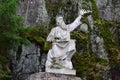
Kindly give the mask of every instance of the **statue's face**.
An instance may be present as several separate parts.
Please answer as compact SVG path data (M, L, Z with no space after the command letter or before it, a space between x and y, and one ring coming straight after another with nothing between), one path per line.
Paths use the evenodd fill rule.
M57 26L61 27L62 29L67 30L67 28L62 16L56 18Z
M63 18L62 16L58 17L57 16L56 21L57 25L61 25L60 26L64 23Z

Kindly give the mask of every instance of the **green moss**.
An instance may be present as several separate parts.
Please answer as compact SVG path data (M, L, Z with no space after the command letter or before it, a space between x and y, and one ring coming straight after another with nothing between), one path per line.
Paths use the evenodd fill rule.
M107 22L103 22L102 20L102 24L100 28L102 30L100 30L105 42L106 49L108 50L110 47L112 42L112 38L111 34L110 29L109 30L110 24Z
M87 51L87 43L86 45L88 38L88 34L78 31L73 31L71 34L71 38L76 40L76 44L78 44L76 46L77 52L81 52L82 50L82 53Z
M99 27L100 31L100 36L102 36L104 40L104 42L105 48L108 54L109 62L109 64L112 70L115 66L117 61L117 55L120 48L118 45L118 41L113 38L115 37L111 36L114 34L111 34L110 29L111 26L114 26L115 28L116 24L116 23L109 21L105 21L100 19L96 19L94 22L96 27Z
M111 68L111 70L114 68L117 63L117 58L120 48L119 44L118 46L118 41L114 39L114 36L111 36L114 34L111 34L110 29L111 25L112 27L116 27L117 26L116 22L106 21L101 20L100 24L98 24L100 27L101 36L103 37L104 41L105 48L108 54L109 62L109 64Z
M63 4L61 0L59 3L55 3L51 1L47 0L46 1L46 8L50 16L53 16L51 18L50 24L54 24L52 25L56 24L55 21L56 16L58 13L60 8L66 5L64 3ZM52 14L53 15L51 15L51 14Z
M90 0L92 5L92 13L94 21L96 21L100 19L99 14L99 12L95 1L94 0Z
M9 62L5 55L1 55L0 53L0 80L8 80L11 76L10 71L8 67L8 62ZM9 74L8 75L8 73L9 73Z
M84 77L82 76L87 76L87 80L100 80L100 75L102 72L104 67L106 66L107 62L106 60L98 58L94 53L92 53L90 42L89 38L88 37L89 33L87 34L77 31L74 31L71 35L72 38L77 40L76 41L77 53L75 54L73 58L74 68L75 68L77 72L77 76ZM95 1L94 0L90 0L92 8L92 14L94 21L94 25L100 29L100 36L102 36L104 40L105 48L109 54L108 56L110 61L110 66L113 68L116 63L116 60L117 54L116 50L111 49L113 48L118 49L118 45L117 47L112 41L112 35L109 29L109 26L112 24L106 21L101 20L99 16L99 12ZM66 7L66 8L70 7L72 3L69 2L65 4L61 2L59 3L52 3L51 1L47 0L46 0L46 4L47 10L49 14L51 17L50 28L54 27L56 23L55 22L55 17L57 14L60 8ZM34 31L34 28L32 31L34 32L29 32L30 36L28 36L30 39L39 43L42 49L43 50L48 51L49 47L50 44L46 42L46 37L48 33L44 32L39 32L41 31L39 30L43 31L43 29L40 29L40 30L37 27ZM88 24L89 25L88 21L87 21L86 17L83 17L82 21ZM73 13L74 16L69 16L68 19L70 19L72 21L76 15ZM82 53L81 55L79 54ZM51 15L52 13L52 17ZM41 35L42 34L44 35Z
M100 30L100 36L102 36L104 40L105 48L108 54L109 60L110 60L110 64L111 68L115 67L112 65L115 65L117 61L117 55L120 48L118 45L115 44L118 43L116 40L114 40L112 35L110 31L110 26L117 26L116 23L117 22L107 21L101 20L99 16L99 12L96 4L94 0L90 0L92 4L92 13L94 21L94 24L96 28L97 26Z
M30 27L29 26L29 31L27 32L26 33L27 38L32 42L34 42L38 43L39 47L40 45L41 51L43 51L45 52L49 50L50 46L50 44L46 41L46 37L48 34L47 28L46 30L44 27L44 25L36 25L38 26Z
M113 8L117 8L116 4L117 5L118 5L118 1L116 0L112 0L111 3L112 1Z
M74 60L74 66L77 72L77 76L84 77L82 76L87 76L87 80L100 80L100 75L103 73L101 72L105 70L102 69L107 65L108 62L106 60L98 58L98 57L93 54L95 53L92 53L90 46L90 40L88 39L86 39L87 41L84 43L85 40L83 42L82 39L83 38L78 37L78 34L74 33L75 34L71 34L75 37L76 40L77 38L77 42L80 41L80 42L76 44L79 45L79 46L79 51L83 49L82 48L86 48L86 53L87 52L86 54L84 51L82 55L78 54L81 52L78 52L78 53L74 55L73 60L74 58L73 62ZM117 45L115 44L118 42L113 42L113 38L111 33L110 30L110 26L116 26L116 23L108 21L104 21L100 19L98 10L96 4L94 0L91 0L92 6L92 16L93 14L94 24L96 28L97 26L100 30L100 34L99 35L103 37L106 51L107 51L110 65L111 68L114 68L116 63L117 63L117 55L120 47ZM87 21L84 17L84 19L82 19L86 24L87 22ZM86 47L86 45L85 47L86 43L88 43L87 48ZM80 45L78 44L82 44ZM83 45L85 46L82 46Z
M92 53L93 54L84 53L80 55L81 54L77 53L73 56L73 62L74 60L73 65L74 63L74 68L75 68L77 72L77 76L82 77L86 76L87 78L87 80L92 80L90 79L99 80L100 75L104 68L107 62L106 60L99 58L95 55Z
M8 80L12 78L11 73L9 71L1 74L0 75L0 80Z

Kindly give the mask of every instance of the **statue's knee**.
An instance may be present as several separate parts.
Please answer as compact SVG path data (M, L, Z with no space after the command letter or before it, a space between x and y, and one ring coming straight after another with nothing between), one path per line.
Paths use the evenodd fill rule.
M46 63L46 67L49 67L53 64L51 62L47 60Z

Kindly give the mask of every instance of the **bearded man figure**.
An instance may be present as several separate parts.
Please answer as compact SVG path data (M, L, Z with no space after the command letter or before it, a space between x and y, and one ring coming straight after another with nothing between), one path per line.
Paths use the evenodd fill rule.
M75 70L71 70L73 69L73 65L72 64L71 59L73 55L76 51L75 44L75 40L71 39L70 36L70 32L74 30L76 28L81 24L83 23L80 21L82 17L82 14L83 16L86 12L87 13L91 11L80 10L79 15L75 20L73 23L66 25L64 21L63 22L63 17L60 15L57 16L56 19L57 26L56 27L52 29L47 38L47 41L52 42L52 47L49 51L47 57L46 66L45 64L46 68L46 72L56 73L69 74L75 75L76 74Z

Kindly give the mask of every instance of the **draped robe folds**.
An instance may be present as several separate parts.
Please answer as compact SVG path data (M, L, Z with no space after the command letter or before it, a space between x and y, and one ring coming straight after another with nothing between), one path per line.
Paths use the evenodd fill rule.
M49 51L47 56L46 67L47 68L49 68L54 65L53 63L53 59L55 58L63 60L65 59L69 59L68 60L65 64L64 60L63 62L58 62L63 68L63 66L70 69L74 68L72 66L71 60L70 62L72 56L75 52L76 51L75 44L75 40L71 39L70 38L70 32L74 30L74 29L82 23L80 21L81 17L80 15L79 17L77 17L75 21L73 23L66 25L63 26L67 28L65 29L61 28L63 27L58 26L52 29L50 33L47 38L47 41L52 42L52 47Z

